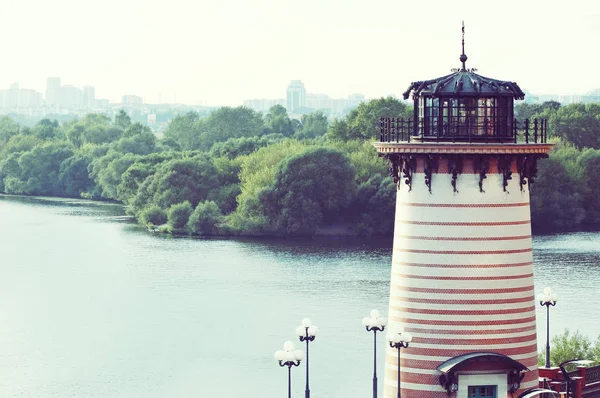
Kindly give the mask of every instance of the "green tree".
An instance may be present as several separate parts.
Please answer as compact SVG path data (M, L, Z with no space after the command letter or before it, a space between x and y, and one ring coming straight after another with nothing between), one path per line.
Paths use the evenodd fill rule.
M136 122L136 123L131 124L130 122L128 125L124 130L123 135L123 137L132 137L137 135L148 134L152 134L153 136L151 129L148 127Z
M273 185L275 180L275 175L278 163L287 157L302 152L308 147L307 143L288 139L259 149L248 156L242 157L241 161L240 182L241 192L237 198L238 204L236 211L230 216L230 224L234 229L254 233L263 232L269 225L265 217L263 205L259 196L263 190Z
M57 120L43 119L36 124L32 130L33 135L42 140L47 140L56 138L60 138L60 128L59 124Z
M542 114L546 114L546 115L555 113L561 106L560 102L554 101L547 101L540 104L532 104L521 102L515 105L515 117L520 120L538 118L536 117L541 117Z
M131 119L129 115L122 109L121 108L115 116L114 125L118 127L122 130L126 130L131 124Z
M121 137L123 132L120 128L116 127L108 126L97 125L85 129L84 135L84 139L86 143L97 144L108 143L113 142L117 140Z
M181 203L172 205L169 209L167 213L168 217L168 226L170 232L175 232L180 231L186 227L191 215L194 210L190 203L187 201Z
M188 228L192 233L205 236L210 235L215 235L219 233L219 227L222 217L218 205L212 201L207 201L198 204L189 219Z
M312 235L316 233L318 228L324 224L328 225L339 221L339 216L348 206L355 194L354 171L346 157L341 153L335 150L323 148L310 148L305 151L284 160L278 165L273 186L265 188L259 196L260 200L264 207L265 215L274 230L291 235Z
M19 134L20 126L16 123L8 116L0 116L0 143L6 143L10 138Z
M206 118L201 120L197 123L200 134L200 145L196 148L190 149L198 149L209 150L214 143L225 141L230 138L259 136L263 134L265 129L261 115L253 110L244 106L235 108L229 107L223 107L214 111Z
M80 148L84 143L84 139L85 129L83 125L79 124L74 124L71 128L67 130L66 136L70 143L76 148Z
M577 183L567 173L565 168L557 159L551 158L538 162L538 177L530 188L531 199L532 227L537 230L547 231L565 229L573 229L579 226L585 216L583 208L581 195L577 190Z
M127 213L135 216L140 220L140 214L144 209L152 204L152 192L149 190L154 178L154 175L150 175L145 178L139 186L136 193L134 197L129 199L127 208L126 209Z
M574 359L589 360L600 360L598 357L594 357L595 351L590 340L587 336L580 334L578 330L573 334L566 328L562 334L554 336L551 343L550 362L552 366L557 366L566 361ZM543 349L538 356L538 365L545 365L545 352Z
M349 140L350 133L350 129L348 123L345 119L335 119L332 124L328 126L327 136L330 140L337 141L344 141Z
M91 158L81 154L77 154L64 160L60 165L58 177L58 180L63 187L62 190L64 195L74 197L79 197L82 193L86 193L91 191L95 183L89 178L88 167L91 162Z
M156 150L156 137L151 131L145 131L138 134L128 136L126 135L116 142L114 148L121 153L127 153L139 155L148 155Z
M294 134L293 124L288 116L286 108L280 105L273 105L268 111L265 116L264 124L271 132L276 134L280 134L284 136L290 136Z
M392 97L387 97L360 103L358 107L351 111L346 120L346 124L334 123L328 131L328 137L333 140L342 140L342 141L355 139L366 140L371 140L379 136L379 117L391 117L412 118L412 110L404 103Z
M167 208L174 204L188 201L194 206L206 199L211 190L217 188L219 183L216 169L212 162L205 156L198 156L188 159L177 159L166 162L159 167L154 175L152 183L149 188L149 192L152 194L153 202L162 208Z
M600 153L597 156L587 161L584 170L585 189L583 195L583 202L586 214L585 222L591 224L600 224Z
M550 123L556 136L560 137L574 144L578 149L587 148L600 148L600 104L572 104L560 108L550 119Z
M120 184L122 180L122 176L131 165L139 159L139 156L131 153L128 153L124 155L113 152L98 160L103 166L99 170L94 180L102 190L102 197L110 199L118 199L117 188ZM96 160L91 163L91 165L97 165ZM101 161L105 159L105 163Z
M1 187L0 192L13 193L23 193L24 184L21 180L22 171L19 163L19 159L23 153L19 152L14 152L9 154L6 158L0 161L0 183ZM13 183L4 183L10 179Z
M302 116L301 121L300 128L296 130L295 137L299 139L309 139L319 137L324 135L327 133L328 125L328 121L326 116L322 112L318 111Z
M73 155L72 149L63 142L51 142L36 146L31 151L23 153L20 157L18 162L21 169L21 179L24 184L22 193L40 195L60 195L62 192L62 186L59 181L60 166L63 161Z
M170 140L177 145L178 149L187 150L191 150L200 148L200 135L197 124L200 119L199 114L193 111L190 111L183 115L178 115L172 119L164 133L165 139Z
M140 184L147 178L154 173L155 167L146 163L142 163L138 160L129 167L121 176L121 181L117 187L117 199L125 203L127 203L136 196Z
M226 157L230 159L233 159L241 156L250 154L258 149L280 141L284 139L284 136L280 134L269 134L269 135L249 137L230 138L227 141L215 143L212 147L210 151L211 156L218 157Z
M30 151L37 145L41 142L39 139L33 136L29 135L18 134L11 137L6 144L0 147L0 158L4 158L11 153L18 152L26 152Z
M139 220L143 225L150 226L157 226L165 224L167 221L167 216L166 211L155 205L151 205L140 212L139 216Z

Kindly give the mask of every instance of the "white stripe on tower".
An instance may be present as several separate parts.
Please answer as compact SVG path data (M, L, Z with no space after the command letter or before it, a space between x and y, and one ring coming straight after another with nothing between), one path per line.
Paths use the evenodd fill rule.
M506 193L502 187L502 175L489 173L483 183L484 192L479 192L479 174L463 174L458 177L458 193L453 192L450 175L446 173L433 174L431 192L425 185L425 175L419 172L412 175L412 191L405 185L398 189L390 293L389 316L391 323L401 323L414 337L408 348L401 351L402 396L432 397L437 398L447 397L446 391L440 386L437 365L453 357L476 351L488 351L504 354L522 363L530 369L523 381L522 388L532 386L537 379L537 351L529 196L528 188L521 190L517 177L509 182ZM397 397L397 350L387 347L384 396L390 398Z

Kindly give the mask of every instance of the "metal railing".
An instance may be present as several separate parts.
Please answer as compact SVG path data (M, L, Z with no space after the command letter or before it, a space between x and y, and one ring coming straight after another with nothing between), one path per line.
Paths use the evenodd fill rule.
M413 141L424 142L500 142L547 143L547 119L527 119L519 121L515 119L502 126L494 125L485 120L481 123L470 123L468 118L465 122L457 122L430 125L423 119L408 119L389 117L379 118L380 142L396 143Z
M586 368L586 384L594 383L596 382L600 382L600 365L596 366Z

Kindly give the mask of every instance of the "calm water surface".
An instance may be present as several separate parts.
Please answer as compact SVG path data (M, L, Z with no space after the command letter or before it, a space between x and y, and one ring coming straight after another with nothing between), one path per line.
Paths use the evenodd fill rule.
M303 317L310 316L320 328L316 341L311 344L311 391L313 397L365 397L371 394L372 362L372 338L359 323L372 307L386 310L391 257L391 240L213 240L179 239L149 234L125 218L121 206L91 202L37 198L0 197L0 397L62 398L67 397L251 397L272 398L286 396L287 371L279 367L272 355L286 339L297 341L294 332ZM594 304L600 280L600 233L574 233L534 238L537 291L550 284L559 292L561 300L551 311L551 332L560 332L567 326L595 338L600 332L600 309ZM304 367L293 368L293 396L304 396ZM544 345L545 312L538 308L540 345ZM379 369L383 366L384 341L379 340Z

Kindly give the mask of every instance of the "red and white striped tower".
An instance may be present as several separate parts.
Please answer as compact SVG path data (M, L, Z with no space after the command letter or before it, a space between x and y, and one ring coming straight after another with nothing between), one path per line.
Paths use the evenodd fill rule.
M398 373L401 374L402 397L434 398L451 397L463 398L475 396L514 397L538 384L536 327L530 216L529 187L535 177L537 159L546 157L552 146L546 143L546 120L518 122L513 117L513 101L525 97L518 84L483 77L466 68L463 45L462 68L449 75L437 79L412 83L405 95L405 99L412 93L415 104L414 120L382 118L380 142L374 143L378 153L389 160L391 173L398 185L389 309L390 323L399 323L414 337L409 347L402 350L400 373L397 364L397 350L387 347L384 398L397 398Z

